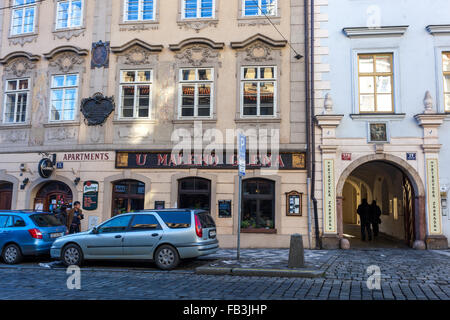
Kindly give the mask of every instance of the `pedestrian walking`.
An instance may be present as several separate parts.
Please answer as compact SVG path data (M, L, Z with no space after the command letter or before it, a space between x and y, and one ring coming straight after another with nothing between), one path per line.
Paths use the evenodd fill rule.
M81 230L80 225L81 227L81 220L85 219L83 213L82 215L81 205L79 201L75 201L73 205L73 209L69 210L68 214L67 215L67 227L69 231L70 234L80 232Z
M367 199L363 199L361 204L358 207L357 212L360 217L361 229L361 237L362 241L366 241L366 237L365 235L367 230L368 240L371 241L372 239L372 235L370 219L370 206L367 201Z
M377 204L375 200L374 199L370 207L370 218L374 237L377 237L379 233L379 224L381 224L381 220L380 218L381 214L381 210L379 206Z

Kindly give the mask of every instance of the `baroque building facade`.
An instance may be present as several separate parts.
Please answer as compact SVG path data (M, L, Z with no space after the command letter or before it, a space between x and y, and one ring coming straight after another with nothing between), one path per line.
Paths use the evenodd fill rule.
M306 167L306 147L304 79L304 59L292 50L302 53L304 45L303 1L295 0L224 1L170 0L166 1L138 0L46 0L8 0L9 7L0 11L0 62L2 103L0 123L0 208L51 210L81 200L85 215L83 230L125 211L159 208L191 207L209 210L216 221L219 240L223 247L234 247L237 231L238 177L233 150L232 165L220 167L202 157L197 164L183 162L170 151L178 144L173 138L175 132L199 139L195 150L205 151L210 133L219 131L217 143L227 140L226 129L240 130L263 140L279 136L279 157L249 155L243 191L242 247L287 247L292 233L308 234ZM280 164L279 170L270 174L264 171L264 162ZM317 3L317 13L323 4Z

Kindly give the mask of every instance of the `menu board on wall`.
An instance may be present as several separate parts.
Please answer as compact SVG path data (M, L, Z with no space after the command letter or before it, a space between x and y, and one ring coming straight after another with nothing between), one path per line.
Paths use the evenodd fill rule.
M97 209L98 205L98 198L99 186L98 182L94 181L86 181L83 186L83 209L88 211L92 211Z
M232 216L231 205L231 200L221 200L218 202L219 212L219 218L229 218Z

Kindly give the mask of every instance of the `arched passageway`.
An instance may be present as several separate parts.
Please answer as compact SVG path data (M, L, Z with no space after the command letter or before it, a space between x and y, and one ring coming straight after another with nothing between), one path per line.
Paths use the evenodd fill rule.
M411 172L411 168L406 169L394 161L378 160L364 162L350 170L347 174L343 174L338 184L337 195L343 205L337 207L341 211L338 215L338 227L340 231L340 236L349 239L351 248L360 247L402 247L411 246L415 240L423 240L424 236L425 211L423 205L422 183L415 172ZM374 200L381 211L378 237L373 237L376 226L372 225L371 232L371 242L366 228L365 235L366 241L362 241L361 220L356 211L364 198L371 204Z

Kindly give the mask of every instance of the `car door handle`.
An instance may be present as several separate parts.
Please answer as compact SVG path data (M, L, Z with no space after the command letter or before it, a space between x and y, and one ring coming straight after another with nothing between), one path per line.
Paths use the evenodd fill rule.
M152 237L156 237L160 235L158 233L154 233L153 232Z
M116 235L115 238L120 239L118 238L122 238L122 235Z

